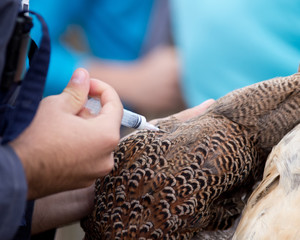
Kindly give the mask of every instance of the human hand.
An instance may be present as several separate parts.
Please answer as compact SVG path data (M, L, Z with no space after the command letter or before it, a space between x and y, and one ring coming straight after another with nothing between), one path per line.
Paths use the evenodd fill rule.
M199 105L192 108L187 109L180 112L172 115L168 117L164 118L157 119L150 121L152 124L156 124L158 121L165 120L171 117L175 117L177 119L181 121L186 121L192 118L204 113L210 105L211 105L216 101L212 99L208 99Z
M78 69L74 73L68 85L65 89L62 94L48 97L42 100L35 117L30 125L17 139L10 143L21 160L24 168L28 184L28 198L30 199L45 196L49 194L91 185L95 179L108 173L112 168L114 163L112 155L113 150L119 141L120 133L119 134L122 115L122 105L118 96L114 90L107 84L95 79L90 79L86 70L82 69ZM88 95L99 98L101 102L102 106L101 112L97 116L90 114L84 107Z
M148 122L154 125L158 124L161 121L167 120L170 118L174 117L180 121L184 122L192 118L204 113L209 107L211 105L216 101L212 99L208 99L199 105L192 108L187 109L177 113L164 118L162 118L154 119ZM121 141L128 137L130 135L134 134L139 130L136 130L132 132L123 137Z
M215 101L214 99L209 99L192 108L187 109L173 115L171 115L181 121L186 121L194 117L199 116L199 115L204 113Z
M78 220L88 215L92 210L94 206L93 202L94 198L94 185L86 188L69 191L64 192L45 197L37 200L35 206L33 214L32 227L32 233L34 234L54 228L66 225ZM185 121L191 118L203 113L215 100L210 99L195 107L180 112L173 115L172 116L182 121ZM152 120L153 123L159 120ZM48 214L45 217L45 212Z

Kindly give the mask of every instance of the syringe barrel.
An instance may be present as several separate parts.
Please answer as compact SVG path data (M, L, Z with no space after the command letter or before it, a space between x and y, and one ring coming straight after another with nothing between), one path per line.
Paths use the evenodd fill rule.
M123 117L121 123L124 126L132 128L138 129L142 123L142 122L146 122L146 120L144 116L134 113L125 109L124 110Z

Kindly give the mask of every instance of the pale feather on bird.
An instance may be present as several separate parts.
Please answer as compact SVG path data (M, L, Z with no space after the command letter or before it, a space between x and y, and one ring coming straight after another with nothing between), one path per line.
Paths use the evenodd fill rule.
M233 239L238 240L250 239L254 240L273 239L271 240L292 239L296 240L300 238L300 151L300 125L297 125L294 129L285 136L273 149L267 160L264 172L263 180L251 195L245 208L241 219Z

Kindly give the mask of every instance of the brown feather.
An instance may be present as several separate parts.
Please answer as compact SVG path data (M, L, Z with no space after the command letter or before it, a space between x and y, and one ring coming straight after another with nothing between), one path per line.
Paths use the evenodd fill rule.
M240 214L245 204L245 201L255 182L261 179L264 164L267 156L275 144L300 121L300 73L288 77L276 78L249 86L232 92L216 101L204 114L185 122L181 122L173 118L161 122L157 125L167 132L139 131L122 140L115 152L115 165L113 171L107 176L96 181L95 209L92 214L82 221L82 226L86 232L85 239L191 239L197 232L220 230L229 228Z

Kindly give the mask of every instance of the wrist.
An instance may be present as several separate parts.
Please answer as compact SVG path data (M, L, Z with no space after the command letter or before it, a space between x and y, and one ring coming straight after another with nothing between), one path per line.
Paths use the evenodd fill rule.
M20 160L22 164L24 171L26 180L28 187L27 195L27 199L33 199L35 196L36 195L33 190L32 185L33 180L31 179L32 173L31 175L32 170L30 165L30 161L26 160L28 155L22 145L18 143L18 139L14 141L9 143L10 146L14 151Z
M47 161L47 159L43 158L40 150L41 147L37 148L31 144L30 148L25 142L17 138L16 140L8 144L12 147L19 158L23 166L25 174L28 187L27 198L29 200L39 198L50 194L56 191L50 187L58 187L56 186L52 186L54 183L50 180L55 178L50 178L51 172L54 174L57 174L57 172L53 172L49 163L51 161Z

